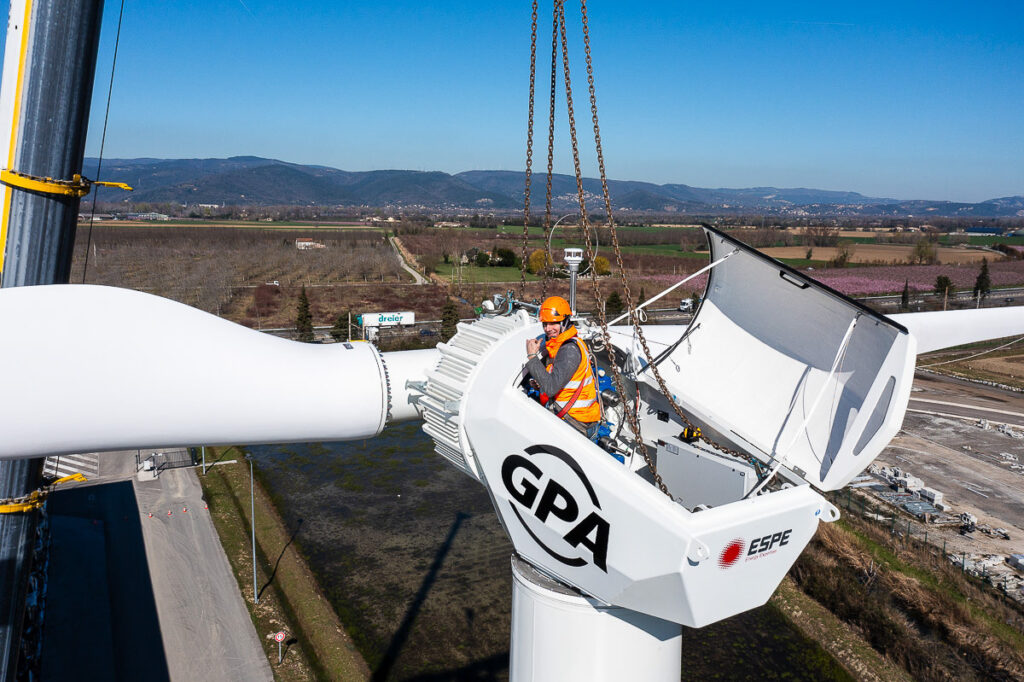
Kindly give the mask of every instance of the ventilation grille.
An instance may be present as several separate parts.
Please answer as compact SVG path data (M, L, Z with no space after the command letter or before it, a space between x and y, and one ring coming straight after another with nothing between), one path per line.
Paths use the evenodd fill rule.
M428 372L423 395L419 402L424 420L424 431L434 439L436 452L452 463L458 469L479 480L476 461L462 435L461 415L463 398L471 382L478 364L499 340L525 323L526 319L517 316L484 318L471 323L458 323L456 335L448 342L437 345L442 356L436 368Z

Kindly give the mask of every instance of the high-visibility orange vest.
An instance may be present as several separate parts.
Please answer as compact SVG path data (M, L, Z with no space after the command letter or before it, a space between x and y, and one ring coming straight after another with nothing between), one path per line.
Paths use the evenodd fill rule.
M580 363L567 384L555 397L556 412L560 411L572 398L578 388L583 387L567 414L580 422L587 423L598 422L601 418L601 411L597 396L597 386L590 362L590 355L586 345L576 336L577 332L576 327L571 327L553 339L547 340L545 344L549 357L549 363L546 368L550 374L552 367L552 363L562 345L571 339L578 345L581 355Z

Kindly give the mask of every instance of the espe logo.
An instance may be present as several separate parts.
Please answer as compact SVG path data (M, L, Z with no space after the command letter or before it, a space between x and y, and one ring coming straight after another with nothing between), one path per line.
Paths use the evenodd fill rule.
M594 565L607 573L606 563L610 530L610 524L598 513L601 507L593 487L577 462L561 449L548 445L533 445L525 449L526 457L520 454L509 455L502 463L501 472L502 481L511 498L509 505L516 518L531 537L546 553L562 563L574 567L585 566L588 560L579 552L580 548L587 550ZM530 525L541 524L561 535L561 542L566 545L566 549L552 547L542 541ZM564 477L566 468L579 480L556 480L554 471ZM528 513L527 519L520 513L519 504ZM549 471L545 472L537 462L543 462ZM555 462L562 462L565 467L559 466ZM585 490L585 497L580 495Z
M792 529L772 533L752 539L748 544L741 538L737 538L729 542L722 550L719 556L718 563L719 568L724 569L732 567L743 557L745 561L752 561L774 553L783 546L788 545Z
M718 564L720 568L728 568L737 562L743 553L745 542L741 539L737 538L730 542L722 551L718 560Z
M774 549L776 546L781 547L788 544L792 528L787 530L769 534L751 541L747 554L748 557L767 552Z

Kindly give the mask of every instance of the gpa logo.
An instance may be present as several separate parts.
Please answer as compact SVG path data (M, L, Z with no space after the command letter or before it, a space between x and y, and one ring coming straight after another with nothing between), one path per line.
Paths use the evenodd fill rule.
M563 564L576 567L585 566L589 560L605 573L610 529L610 525L600 514L600 503L591 484L579 464L561 449L548 445L534 445L525 449L527 457L520 454L509 455L502 464L501 475L503 483L510 496L509 506L521 525L535 542L548 554ZM543 527L561 537L554 548L542 541L537 533Z
M728 543L719 555L718 564L721 569L729 568L739 562L740 558L744 557L746 561L752 561L774 553L780 548L788 544L792 529L772 533L750 540L749 547L743 539L737 538Z

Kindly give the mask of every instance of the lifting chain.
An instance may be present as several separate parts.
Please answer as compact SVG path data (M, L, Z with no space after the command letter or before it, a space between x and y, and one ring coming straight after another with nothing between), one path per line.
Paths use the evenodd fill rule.
M614 223L599 127L586 1L581 0L582 25L590 106L606 218L621 283L634 332L644 352L660 390L682 422L699 435L701 441L713 448L748 462L760 473L760 462L750 455L717 443L696 427L682 410L668 389L651 352L641 326L639 316L633 306L633 300ZM587 212L576 130L564 11L564 0L554 0L553 17L551 88L549 113L547 185L544 228L546 241L551 229L551 215L557 59L560 38L567 109L578 200L584 234L586 260L593 262L594 254L591 246L592 228ZM532 4L529 115L521 277L521 290L525 296L525 274L527 262L529 211L532 167L536 64L537 1ZM595 269L591 267L590 278L598 305L598 316L616 389L623 397L627 396L615 357L602 296ZM671 497L644 442L635 407L626 406L625 413L636 442L658 488L665 494ZM548 267L545 261L542 293L547 296Z
M544 245L548 244L551 230L553 162L554 150L554 137L557 85L558 28L559 24L558 13L554 11L552 26L550 89L548 139L545 212L544 231ZM545 245L545 257L543 270L542 291L542 300L547 299L547 290L550 273L548 250Z
M537 1L532 2L530 79L527 152L524 198L524 218L523 241L521 253L521 277L520 298L525 299L526 273L528 261L529 227L531 199L536 67L537 19ZM546 184L544 230L544 243L547 244L551 226L553 165L554 147L554 125L555 121L557 80L558 13L555 11L552 26L552 41L549 110ZM543 274L541 300L547 299L547 289L550 273L547 251L545 249L545 258L542 268Z
M560 0L555 0L555 10L558 20L562 51L562 57L570 134L581 219L585 234L584 245L587 259L592 262L594 257L591 247L591 228L586 208L575 123L563 4ZM614 354L604 306L598 305L598 315L616 389L623 398L626 416L638 447L651 473L658 488L667 496L672 497L661 477L643 439L635 407L625 405L626 393ZM589 39L586 21L585 0L580 0L583 7L584 37L587 43L586 50L588 73L591 73ZM595 297L599 304L603 300L598 285L595 268L591 268L590 278L594 288ZM591 85L591 94L596 130L596 101L593 96L593 89ZM602 182L605 187L606 203L608 195L604 177L603 161L601 165ZM608 221L611 226L611 214L609 210ZM620 272L624 278L620 257ZM600 159L600 145L598 151Z
M626 303L635 332L662 393L677 415L693 432L700 433L700 440L715 449L736 457L751 464L759 472L759 462L749 454L725 446L710 439L703 431L696 428L677 403L668 389L651 352L641 326L639 317L633 306L632 298L612 217L612 211L606 177L599 126L589 36L586 0L581 0L582 21L589 92L597 156L599 167L606 213L613 247L623 288L626 295Z
M600 134L590 43L586 0L581 0L581 12L589 95L596 149L605 208L611 241L633 328L662 393L682 422L692 430L700 434L700 440L711 447L750 463L756 471L760 471L759 462L751 455L715 442L702 431L698 431L690 419L684 413L668 389L654 361L635 309L614 224ZM556 1L561 19L561 30L564 68L578 196L583 220L587 258L592 260L593 256L590 247L590 223L585 211L585 202L575 129L564 22L564 12L561 8L561 3ZM639 443L643 455L660 489L669 495L640 436L640 430L635 411L627 411L631 428ZM611 353L612 346L604 307L599 305L598 315L606 345ZM624 396L616 362L610 355L609 360L617 390ZM595 273L592 268L591 279L597 301L602 300Z
M521 266L520 299L525 300L526 279L525 275L527 267L529 232L532 170L535 95L536 51L538 1L533 0L532 5L529 92L528 125L524 200L523 237L521 253Z

